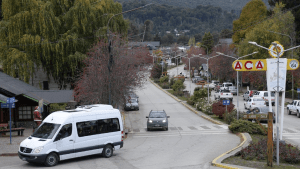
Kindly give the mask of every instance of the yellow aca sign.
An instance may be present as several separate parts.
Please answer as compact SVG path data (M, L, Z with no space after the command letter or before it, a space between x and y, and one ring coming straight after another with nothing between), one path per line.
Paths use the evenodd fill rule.
M267 64L266 59L258 59L254 60L237 60L232 63L232 66L234 70L239 71L266 71L267 69ZM299 66L299 64L298 60L294 59L288 59L287 62L287 70L296 70Z

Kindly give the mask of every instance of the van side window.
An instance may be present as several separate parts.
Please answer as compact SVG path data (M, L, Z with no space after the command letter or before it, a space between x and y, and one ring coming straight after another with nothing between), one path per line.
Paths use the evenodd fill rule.
M265 92L264 95L264 97L268 97L268 92Z
M62 139L68 137L72 135L72 123L68 124L67 124L62 127L57 137L60 135L60 139Z
M78 136L81 137L88 136L92 135L97 134L97 121L95 120L93 121L80 122L76 123Z
M117 118L113 118L115 119L106 119L98 120L98 127L99 131L98 132L99 134L111 132L120 131L120 129L119 122Z

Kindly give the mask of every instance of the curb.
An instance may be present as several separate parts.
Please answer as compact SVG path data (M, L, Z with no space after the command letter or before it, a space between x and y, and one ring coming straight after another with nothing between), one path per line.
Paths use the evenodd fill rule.
M243 139L242 143L241 143L236 147L222 154L216 158L212 161L212 165L215 166L228 169L241 169L240 166L233 166L222 164L221 163L224 159L229 157L235 155L235 153L233 154L228 154L240 148L248 141L247 138L244 133L241 133L242 139ZM186 107L191 111L203 118L216 124L222 125L223 123L220 122L215 120L208 116L199 114L199 112L190 106L185 103L184 103L179 99L170 93L161 88L161 87L154 82L150 79L149 80L150 82L158 88L174 99L179 102ZM250 138L251 139L250 135L247 133L246 133ZM227 157L223 157L226 155L227 155ZM245 168L249 168L247 167L242 167ZM246 146L248 146L247 144Z

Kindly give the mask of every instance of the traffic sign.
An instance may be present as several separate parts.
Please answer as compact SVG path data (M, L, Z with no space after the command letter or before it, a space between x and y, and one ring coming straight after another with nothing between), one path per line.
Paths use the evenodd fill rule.
M5 103L14 103L15 101L15 97L11 97L13 98L7 98L7 102Z
M297 93L300 93L300 88L297 88Z
M223 100L223 105L230 105L230 100Z
M276 43L277 43L277 50L276 49L274 45L273 44L269 47L269 51L268 51L271 57L277 58L277 51L278 51L279 54L280 52L284 51L284 47L277 41L273 42ZM282 56L284 52L279 56L280 58Z
M1 108L15 108L15 103L1 103Z
M287 59L287 70L296 70L299 66L299 61L295 59Z

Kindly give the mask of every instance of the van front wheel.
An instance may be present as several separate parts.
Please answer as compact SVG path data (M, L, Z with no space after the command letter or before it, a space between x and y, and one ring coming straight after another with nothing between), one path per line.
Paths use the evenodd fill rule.
M55 166L58 162L58 158L57 154L53 153L50 153L46 158L44 163L45 165L50 167Z
M111 157L113 154L113 149L111 145L106 145L103 150L102 153L103 156L107 158Z

